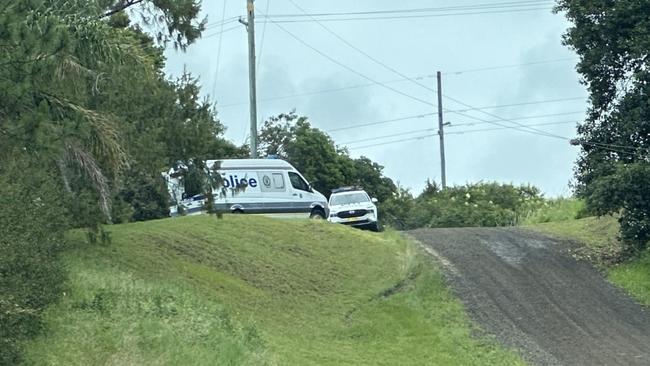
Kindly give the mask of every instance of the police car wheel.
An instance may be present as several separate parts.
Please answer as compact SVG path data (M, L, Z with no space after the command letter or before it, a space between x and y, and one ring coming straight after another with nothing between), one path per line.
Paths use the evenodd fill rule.
M310 215L310 219L318 220L322 220L325 219L325 214L322 210L318 209L314 210L313 210Z

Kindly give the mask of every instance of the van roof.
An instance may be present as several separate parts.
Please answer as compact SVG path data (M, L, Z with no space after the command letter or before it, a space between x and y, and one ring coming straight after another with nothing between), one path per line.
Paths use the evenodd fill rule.
M220 162L220 169L230 170L245 169L279 169L284 170L295 169L292 165L285 161L280 159L226 159L222 160L210 160L206 161L207 167L212 167L215 163Z

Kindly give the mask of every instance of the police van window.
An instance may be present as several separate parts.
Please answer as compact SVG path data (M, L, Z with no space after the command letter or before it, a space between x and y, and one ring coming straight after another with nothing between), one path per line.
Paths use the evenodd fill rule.
M289 178L293 187L294 188L299 190L308 191L309 191L309 186L298 174L291 172L289 172Z
M284 189L285 185L284 182L284 178L282 174L280 173L273 173L273 180L274 188L277 189Z

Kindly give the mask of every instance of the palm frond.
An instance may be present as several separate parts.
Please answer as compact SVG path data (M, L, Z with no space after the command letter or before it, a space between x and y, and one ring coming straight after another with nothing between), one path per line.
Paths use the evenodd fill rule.
M92 183L99 196L99 205L100 209L105 216L108 222L112 222L111 213L111 198L108 180L103 173L92 154L87 151L80 145L73 141L66 141L65 158L65 162L71 165L75 165L80 168L83 173L87 176Z
M63 115L72 113L88 122L91 129L91 140L86 143L97 156L103 157L109 165L109 168L116 174L129 167L129 162L127 154L122 146L120 133L115 123L110 119L104 115L88 109L65 99L46 93L40 93L51 105L60 109Z

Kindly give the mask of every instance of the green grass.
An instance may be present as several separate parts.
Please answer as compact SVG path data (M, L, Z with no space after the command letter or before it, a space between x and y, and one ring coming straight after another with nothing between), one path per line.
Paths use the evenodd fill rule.
M27 346L27 358L32 364L89 365L359 365L517 365L522 363L514 353L501 349L492 341L473 337L473 327L465 314L461 303L450 294L434 264L411 243L394 233L375 234L320 222L275 220L251 217L227 217L221 221L206 215L116 226L111 227L112 245L87 246L78 232L69 235L73 247L66 256L70 277L67 291L62 301L48 310L46 314L47 333Z
M585 219L546 223L527 226L528 228L546 233L553 236L565 238L581 243L581 247L574 250L577 257L588 260L602 268L607 274L608 279L616 285L622 288L643 305L650 306L650 250L637 257L621 261L625 246L618 238L619 225L615 217L590 217Z
M545 200L542 206L537 208L529 214L522 220L522 224L528 225L552 222L560 222L577 219L585 209L585 204L582 200L571 198L558 198L556 199Z
M648 250L639 258L630 262L615 266L609 270L609 277L611 281L622 286L643 305L650 306L650 250Z

